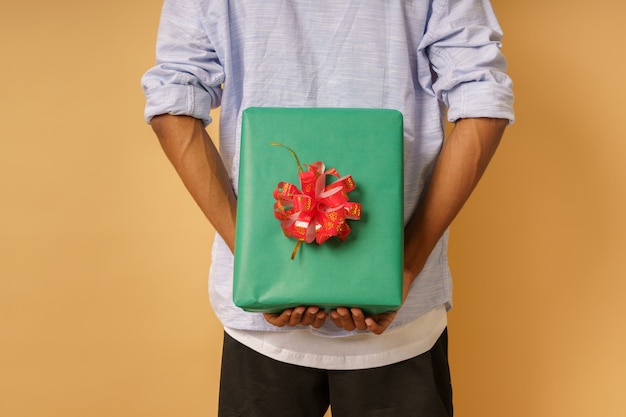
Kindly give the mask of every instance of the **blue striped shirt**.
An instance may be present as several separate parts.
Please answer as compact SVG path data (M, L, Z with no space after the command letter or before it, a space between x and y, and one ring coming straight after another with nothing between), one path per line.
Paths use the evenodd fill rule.
M506 73L506 62L501 52L501 30L489 2L483 0L165 0L157 43L157 64L144 75L142 82L147 101L145 116L147 121L159 114L190 115L210 124L212 108L220 107L220 151L237 192L241 110L251 106L388 108L400 110L404 114L405 182L405 212L408 219L416 206L442 145L446 116L450 121L473 117L514 118L512 84ZM451 306L452 288L446 253L447 232L436 247L391 327L401 326L442 305ZM236 329L285 331L268 324L260 314L245 313L232 304L232 254L218 235L213 247L210 277L210 297L215 313L225 326ZM344 334L329 322L318 333L326 335Z

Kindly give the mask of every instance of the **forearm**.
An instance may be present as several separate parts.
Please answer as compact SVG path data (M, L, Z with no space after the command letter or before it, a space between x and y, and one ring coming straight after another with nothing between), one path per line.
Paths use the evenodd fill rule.
M152 119L151 125L158 138L165 153L190 193L206 217L234 253L236 206L236 199L226 170L218 152L200 120L185 116L160 115Z
M469 197L482 176L498 146L508 120L498 119L476 118L478 119L463 119L458 121L444 144L425 194L405 230L405 280L413 281L423 267L433 249Z

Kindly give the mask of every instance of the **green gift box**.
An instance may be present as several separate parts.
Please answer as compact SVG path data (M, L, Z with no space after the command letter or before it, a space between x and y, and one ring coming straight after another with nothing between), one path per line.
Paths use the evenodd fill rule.
M275 312L300 305L315 306L328 310L338 307L358 307L371 314L396 310L401 305L403 264L403 128L402 115L399 111L383 109L307 108L271 108L254 107L244 110L242 118L233 293L234 303L246 311L261 312ZM286 236L279 221L274 215L274 191L280 182L288 182L300 188L298 164L289 149L294 152L306 172L306 165L321 161L328 168L335 168L340 176L351 175L357 188L348 193L349 201L360 203L362 208L360 220L346 220L352 230L344 241L335 236L320 244L303 242L292 259L298 239ZM329 176L328 185L337 179ZM272 146L274 142L284 146Z

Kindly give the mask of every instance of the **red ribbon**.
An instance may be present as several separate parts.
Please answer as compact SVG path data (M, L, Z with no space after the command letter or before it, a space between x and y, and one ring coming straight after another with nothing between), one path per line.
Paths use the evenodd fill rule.
M274 197L277 201L274 205L274 213L276 218L281 221L281 226L285 235L309 243L315 240L318 244L322 244L331 237L336 236L345 241L351 230L347 220L359 220L361 216L361 204L349 201L348 193L356 188L355 183L350 175L341 177L335 168L325 170L325 165L321 162L316 162L308 166L308 171L299 172L301 190L293 184L285 182L280 182L274 191ZM326 182L329 175L339 178L326 186ZM297 251L299 244L294 251L292 259Z

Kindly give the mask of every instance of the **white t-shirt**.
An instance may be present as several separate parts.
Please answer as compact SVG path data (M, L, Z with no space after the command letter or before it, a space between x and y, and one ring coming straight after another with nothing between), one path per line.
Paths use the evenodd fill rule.
M286 332L251 331L225 328L226 332L237 341L266 356L279 361L314 368L336 370L366 369L384 366L410 359L430 350L444 330L447 324L446 307L442 305L417 319L403 326L388 330L381 335L377 335L367 332L341 337L329 337L321 336L307 329L299 329Z

